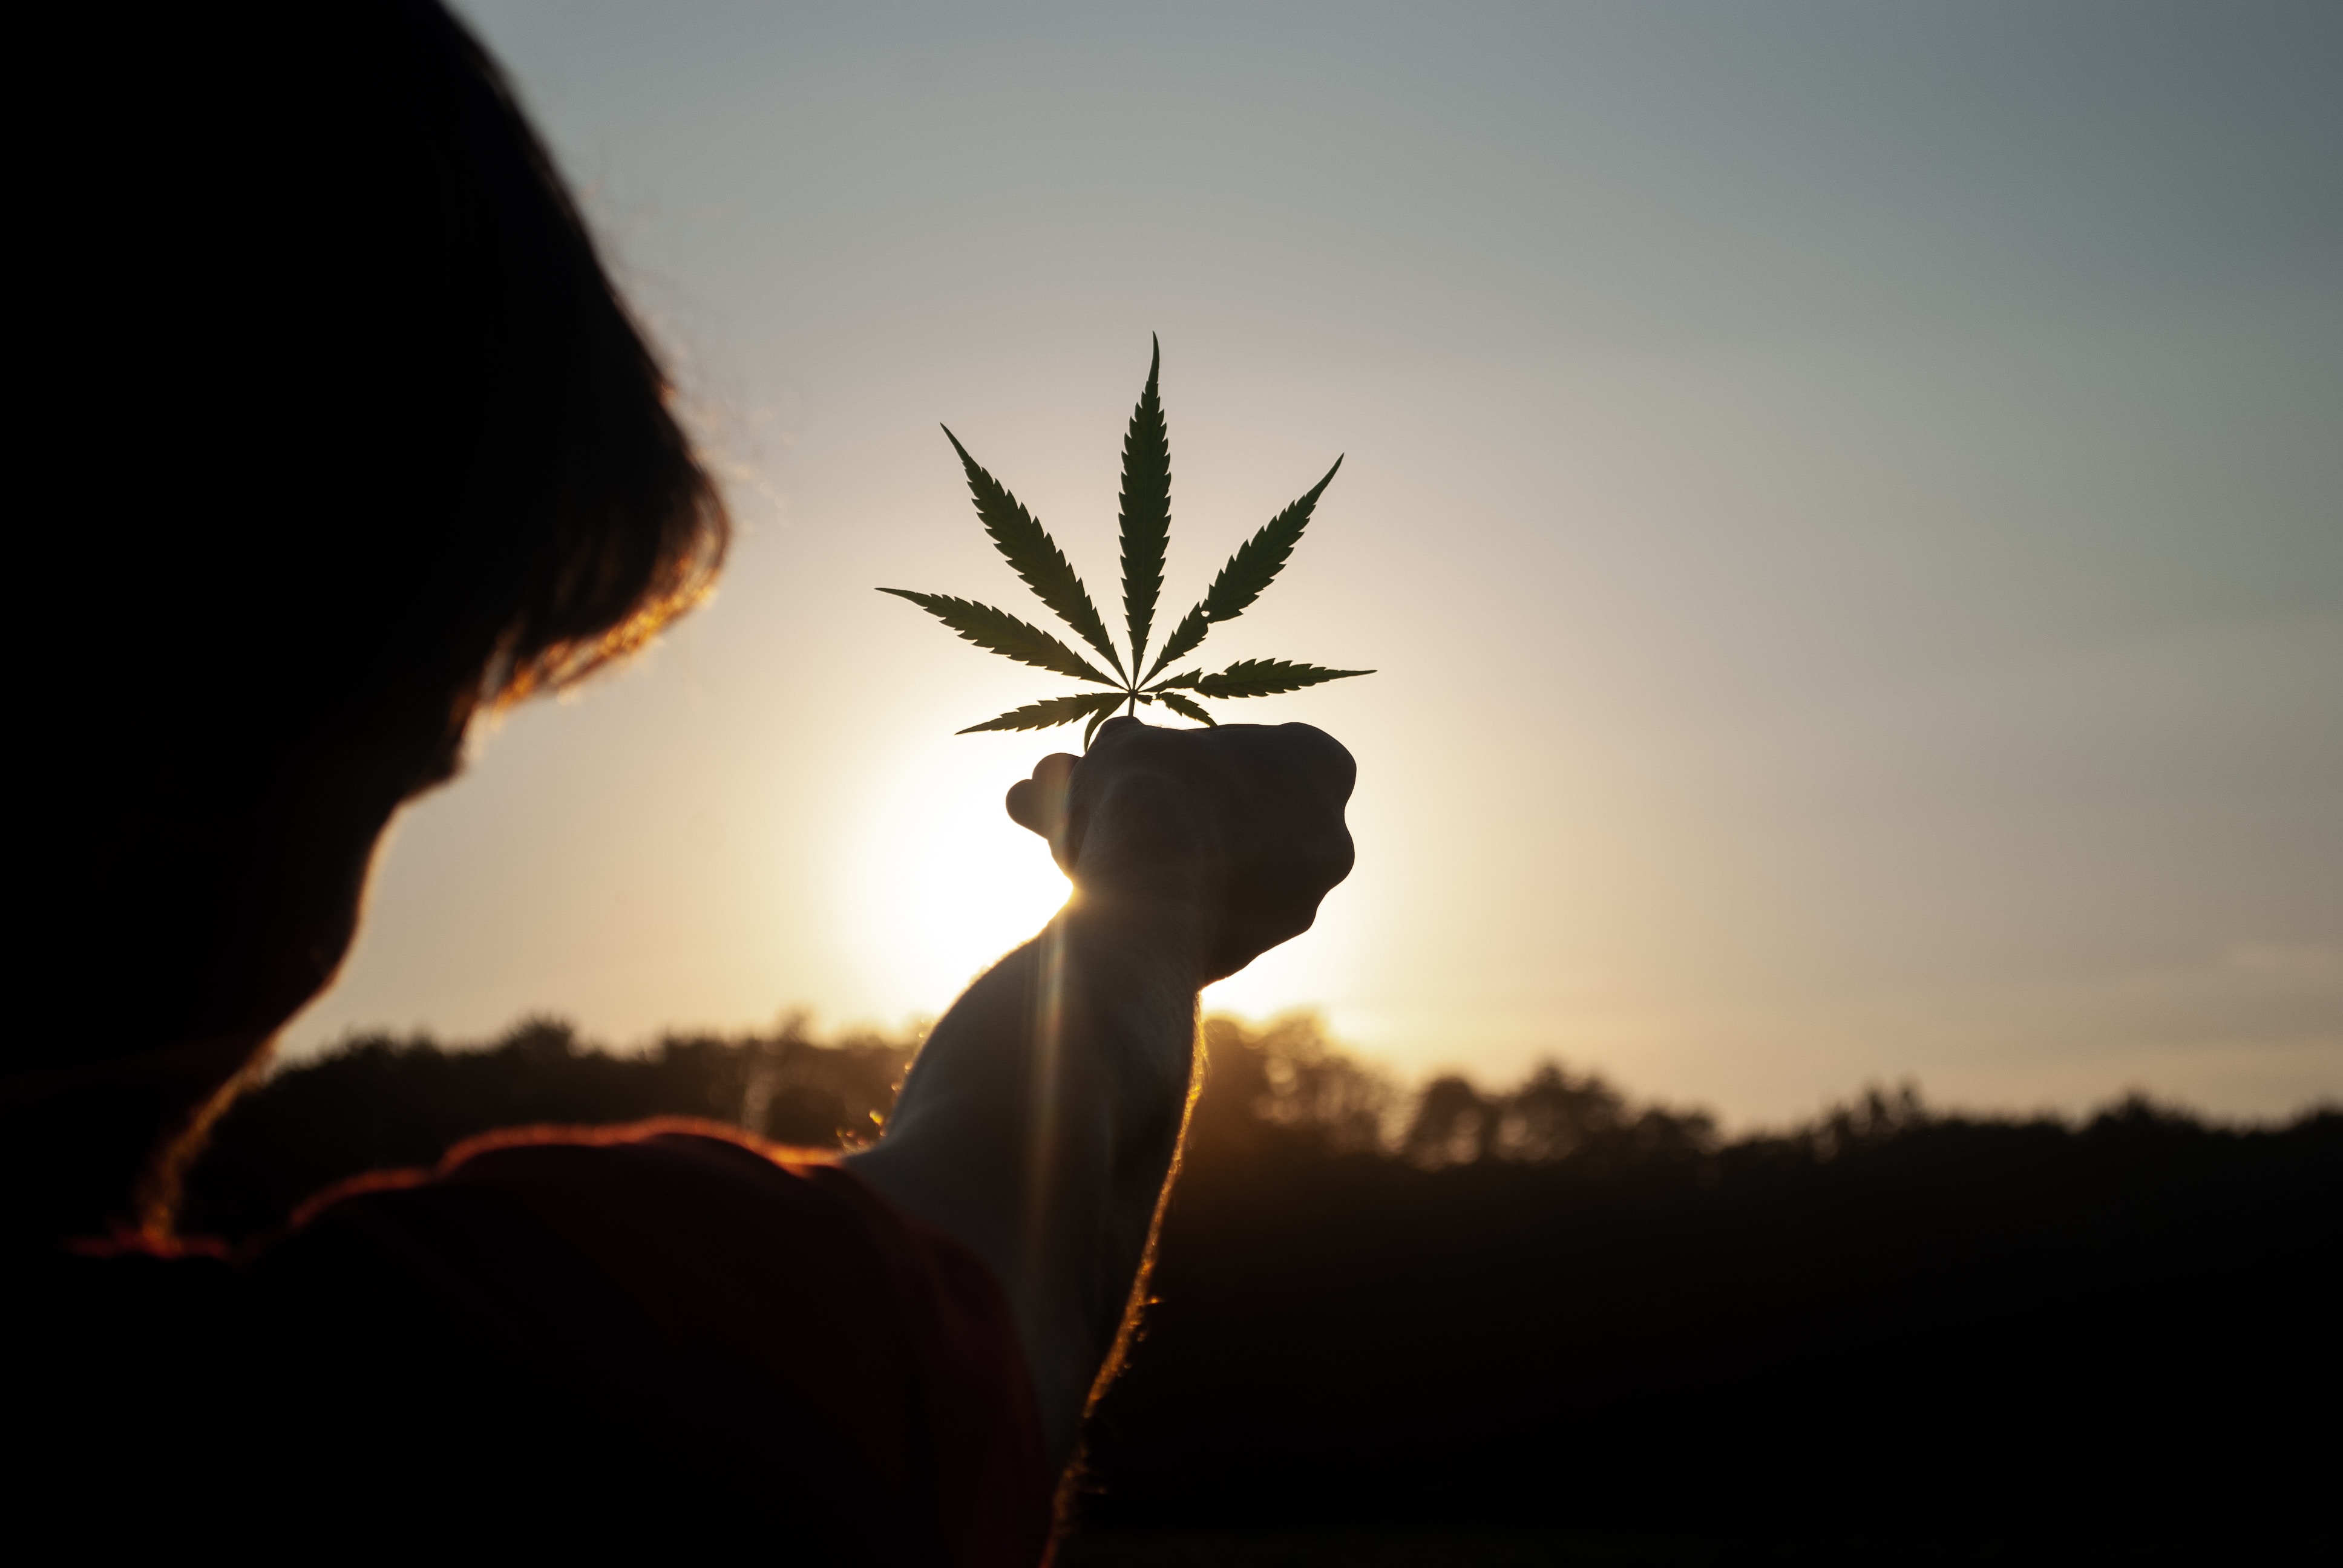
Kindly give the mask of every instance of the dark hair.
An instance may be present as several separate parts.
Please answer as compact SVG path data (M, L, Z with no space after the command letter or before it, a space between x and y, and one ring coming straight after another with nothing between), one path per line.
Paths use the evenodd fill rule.
M667 378L612 288L575 207L496 66L456 20L429 0L378 0L208 16L210 81L184 74L159 98L196 102L177 129L213 160L189 167L157 212L182 206L182 221L158 241L206 247L181 275L203 284L203 296L171 301L158 339L189 334L205 375L232 393L225 421L198 417L186 467L212 477L217 490L139 541L164 602L144 608L160 624L180 605L202 616L205 639L265 668L309 664L300 696L327 705L376 683L459 678L490 702L575 679L639 643L705 588L724 553L725 514L671 409Z
M606 275L578 214L497 65L435 0L337 0L332 5L66 8L25 49L49 90L20 131L40 261L25 347L40 409L25 449L54 485L17 484L18 599L34 701L17 713L44 798L30 896L49 918L53 983L85 991L143 963L156 990L202 986L228 961L198 930L252 920L325 833L296 831L361 775L397 799L445 776L474 710L574 681L639 645L709 587L729 538L723 505L673 412L670 385ZM35 1036L9 1052L20 1064L86 1052L50 1038L101 998L86 994L31 1010ZM188 1025L160 994L132 1009L108 1051Z

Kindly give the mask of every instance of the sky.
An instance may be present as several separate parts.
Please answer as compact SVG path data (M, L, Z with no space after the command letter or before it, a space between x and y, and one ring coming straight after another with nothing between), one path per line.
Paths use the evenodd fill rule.
M1119 442L1160 334L1174 478L1167 614L1193 602L1224 557L1342 455L1344 464L1285 576L1204 655L1289 658L1378 673L1220 714L1322 726L1356 754L1358 867L1309 934L1206 994L1249 1017L1314 1006L1340 1038L1406 1078L1450 1067L1500 1083L1547 1055L1746 1126L1793 1118L1876 1081L1976 1110L2080 1110L2132 1089L2249 1119L2343 1095L2343 10L2329 4L1112 5L607 5L470 0L460 8L515 77L725 477L739 534L717 597L634 666L478 736L467 778L407 809L385 849L356 956L286 1038L296 1057L367 1027L478 1040L536 1010L624 1046L672 1028L752 1029L803 1006L825 1027L930 1018L1065 896L1042 847L1000 814L1001 790L1077 734L955 737L953 730L1066 685L976 652L878 585L1038 609L981 536L940 422L1037 512L1104 604L1115 599Z

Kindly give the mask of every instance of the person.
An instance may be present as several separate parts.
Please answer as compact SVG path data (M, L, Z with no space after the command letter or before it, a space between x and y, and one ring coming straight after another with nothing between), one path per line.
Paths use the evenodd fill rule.
M637 1535L756 1543L796 1560L1030 1564L1049 1551L1052 1490L1127 1332L1194 1081L1197 991L1302 930L1351 865L1349 753L1303 725L1172 731L1116 719L1081 758L1051 756L1010 791L1010 814L1046 839L1075 892L1044 930L976 981L930 1033L880 1140L843 1160L810 1158L705 1124L514 1131L456 1151L437 1171L377 1173L317 1197L284 1233L240 1252L174 1229L175 1186L205 1129L350 948L376 848L401 804L451 779L480 717L582 680L638 648L708 591L728 543L722 502L672 411L670 390L497 67L437 0L148 9L50 18L32 45L65 106L32 178L42 413L18 495L18 619L36 677L20 682L19 1016L0 1081L0 1211L17 1336L5 1382L16 1529L174 1540L225 1531L256 1551L605 1545Z

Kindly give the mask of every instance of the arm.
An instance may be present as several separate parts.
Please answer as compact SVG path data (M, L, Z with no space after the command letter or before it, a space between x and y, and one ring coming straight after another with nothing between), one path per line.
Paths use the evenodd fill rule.
M1350 755L1322 732L1300 725L1170 731L1121 719L1103 727L1086 758L1051 757L1010 794L1011 815L1045 837L1075 884L1074 897L1042 932L981 977L935 1027L913 1068L882 1141L848 1163L894 1203L965 1242L993 1268L1015 1312L1054 1464L1069 1457L1082 1412L1115 1349L1139 1284L1186 1114L1192 1072L1198 990L1311 925L1320 899L1350 870L1353 850L1341 815L1355 772Z

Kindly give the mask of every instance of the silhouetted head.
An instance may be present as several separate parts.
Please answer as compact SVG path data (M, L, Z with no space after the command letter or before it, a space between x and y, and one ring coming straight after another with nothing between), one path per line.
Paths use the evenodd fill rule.
M722 557L727 526L716 494L671 411L664 374L618 297L573 206L493 63L433 0L163 9L56 23L25 56L65 109L46 124L36 165L31 382L41 422L28 444L46 497L20 513L20 774L34 785L25 892L37 932L5 1070L32 1072L275 1029L327 980L348 945L373 846L398 803L449 776L477 711L576 680L639 643L704 589Z

